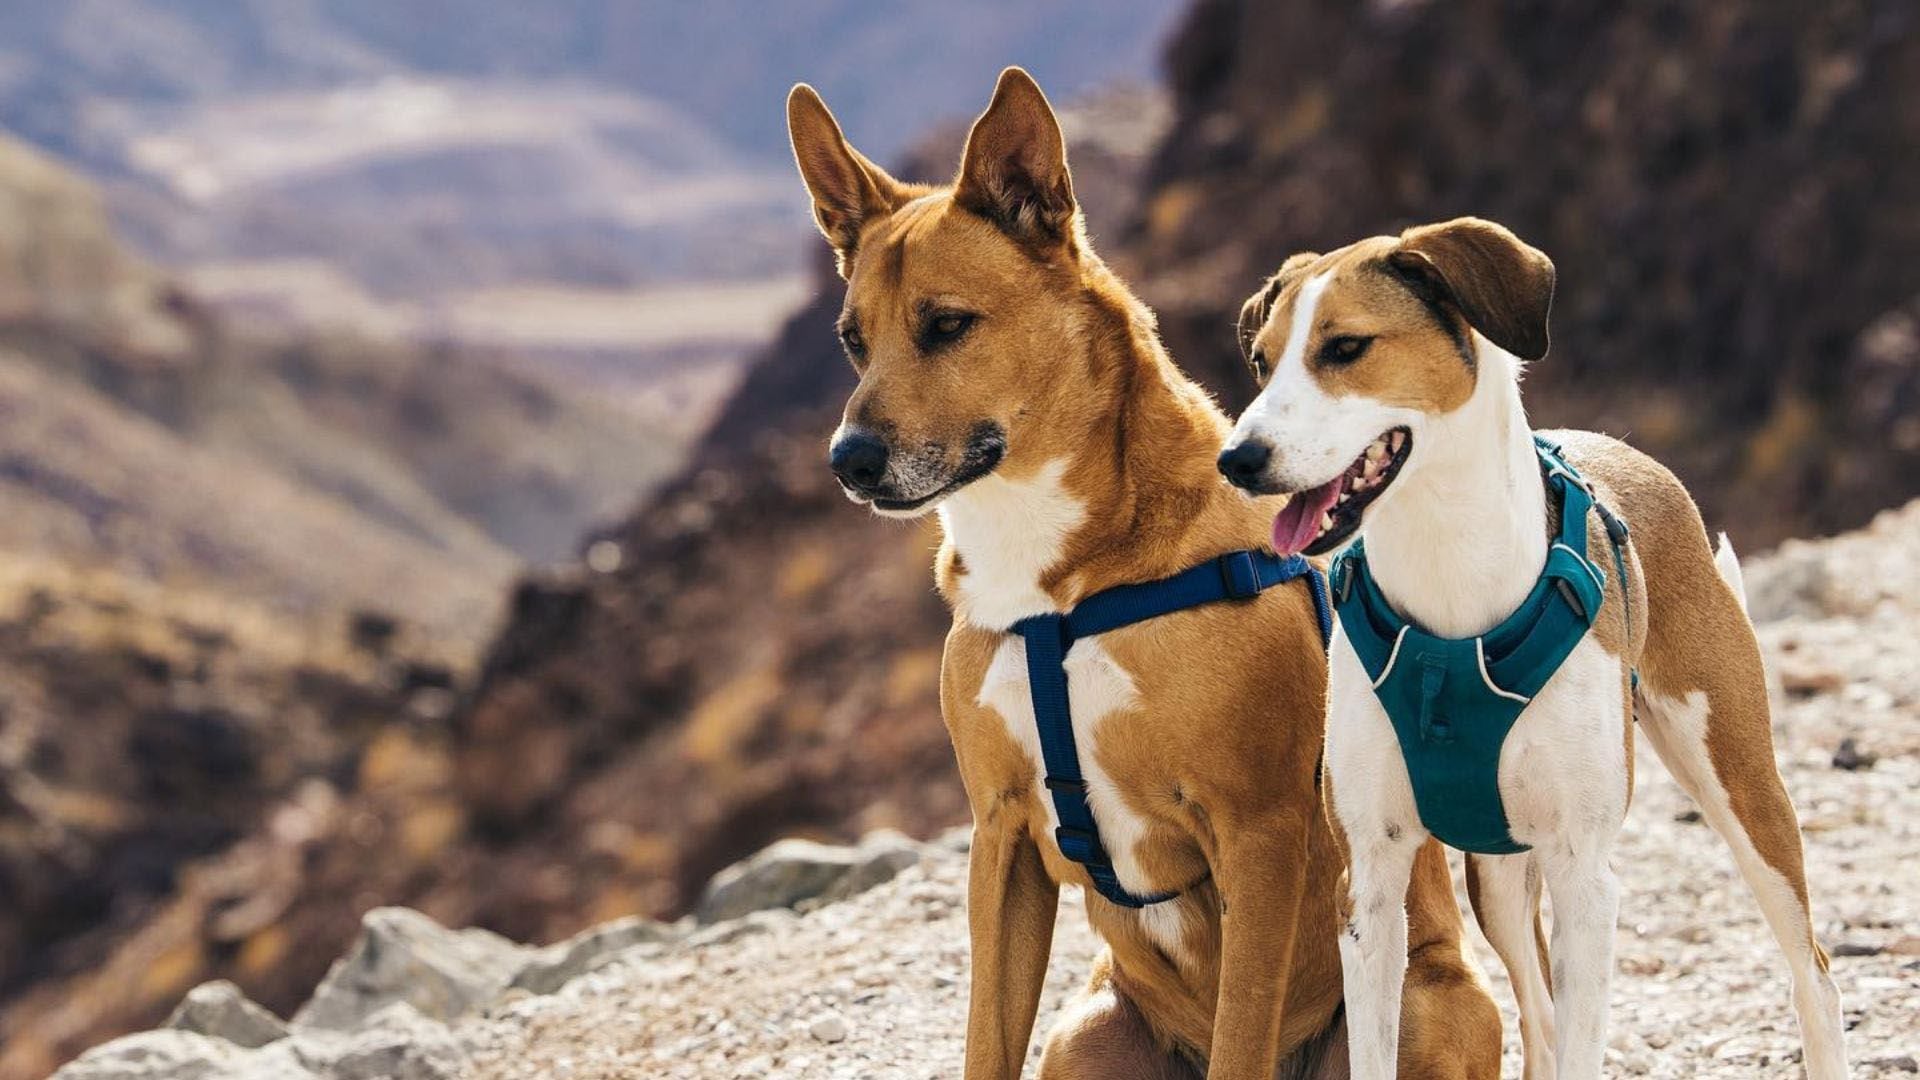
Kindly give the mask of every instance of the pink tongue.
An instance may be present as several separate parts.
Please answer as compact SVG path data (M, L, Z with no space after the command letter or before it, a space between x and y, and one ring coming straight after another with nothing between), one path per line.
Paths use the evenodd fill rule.
M1318 488L1295 494L1276 516L1273 528L1273 541L1276 552L1281 555L1291 555L1302 551L1319 535L1321 518L1336 502L1344 479L1343 475Z

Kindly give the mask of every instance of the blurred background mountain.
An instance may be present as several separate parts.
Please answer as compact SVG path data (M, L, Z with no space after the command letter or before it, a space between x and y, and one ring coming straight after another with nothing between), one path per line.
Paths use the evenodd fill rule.
M1172 353L1234 407L1250 394L1230 334L1238 303L1286 254L1465 212L1506 220L1560 264L1554 352L1528 375L1538 421L1610 429L1673 463L1743 550L1851 526L1920 492L1920 20L1912 3L1589 4L1201 0L1194 4L715 4L82 0L0 13L0 547L0 1079L36 1077L95 1040L154 1021L194 982L223 975L283 1012L299 1002L372 905L391 902L541 940L617 914L681 912L713 871L780 835L848 836L885 824L923 834L965 816L934 692L945 616L929 585L930 528L874 521L844 503L820 459L850 378L829 328L840 301L787 158L780 101L796 78L819 86L858 146L915 179L945 178L1000 66L1026 64L1064 107L1075 176L1097 243L1159 310Z

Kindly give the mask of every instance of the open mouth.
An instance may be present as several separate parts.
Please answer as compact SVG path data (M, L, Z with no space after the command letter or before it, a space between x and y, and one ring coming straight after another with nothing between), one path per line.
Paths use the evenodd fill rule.
M1379 435L1340 476L1317 488L1296 493L1276 517L1273 530L1274 545L1277 553L1319 555L1337 547L1358 528L1365 510L1395 478L1410 453L1412 440L1409 428L1397 427Z

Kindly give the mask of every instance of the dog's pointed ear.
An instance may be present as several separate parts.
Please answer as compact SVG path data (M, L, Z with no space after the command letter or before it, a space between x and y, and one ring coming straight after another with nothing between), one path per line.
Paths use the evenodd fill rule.
M797 165L810 194L816 223L835 251L837 264L843 277L848 273L863 224L891 212L910 198L910 190L849 145L835 119L815 90L803 83L795 86L788 96L787 109L790 136Z
M1545 357L1549 348L1549 318L1557 275L1552 260L1503 226L1480 218L1465 217L1407 230L1387 259L1394 268L1433 289L1439 297L1455 306L1471 326L1496 345L1528 362Z
M970 131L954 196L956 203L991 220L1012 237L1023 242L1065 243L1072 236L1076 209L1063 135L1056 115L1036 82L1022 69L1010 66L1001 74L993 98Z
M1254 342L1270 317L1279 296L1290 284L1299 279L1320 256L1312 252L1301 252L1290 256L1274 274L1242 306L1238 322L1238 337L1243 359L1251 359Z

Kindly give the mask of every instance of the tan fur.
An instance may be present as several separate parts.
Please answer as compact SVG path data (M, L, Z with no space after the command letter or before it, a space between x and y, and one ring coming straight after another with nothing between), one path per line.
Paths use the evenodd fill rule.
M902 447L948 446L984 420L1004 427L1007 447L996 476L1019 479L1066 460L1062 483L1085 513L1039 584L1062 610L1095 590L1167 576L1225 551L1264 544L1275 502L1247 500L1226 486L1213 467L1227 419L1163 354L1149 313L1087 247L1071 199L1057 126L1033 82L1015 68L1003 76L990 109L975 126L956 191L919 195L880 215L860 217L864 188L835 180L855 171L837 132L804 108L793 132L810 191L836 201L820 217L846 258L848 318L859 326L868 352L846 416ZM1136 685L1138 706L1107 714L1081 757L1098 761L1148 828L1135 853L1157 889L1186 889L1178 955L1168 953L1135 915L1088 892L1089 918L1108 946L1081 1004L1049 1038L1045 1077L1190 1076L1268 1080L1280 1069L1333 1068L1341 982L1335 936L1342 859L1314 782L1324 728L1324 655L1307 590L1297 585L1170 615L1103 635L1099 644ZM1019 1076L1038 1006L1060 884L1086 884L1086 874L1055 847L1032 760L979 693L1005 627L971 625L959 605L968 573L949 538L937 558L938 585L957 610L942 665L942 705L976 821L969 898L973 972L965 1075L976 1078ZM1499 1016L1462 951L1463 927L1437 845L1410 888L1409 1076L1497 1076ZM964 308L978 319L961 343L932 356L916 343L916 319L932 305ZM857 234L834 231L858 216Z
M1291 330L1294 306L1306 280L1331 274L1317 307L1306 354L1315 379L1331 396L1362 395L1392 404L1436 412L1452 411L1472 395L1474 379L1430 308L1391 275L1387 260L1402 249L1398 238L1376 237L1326 255L1293 257L1270 282L1271 298L1263 304L1264 291L1248 301L1242 324L1260 317L1262 326L1250 336L1250 360L1269 374ZM1364 362L1344 366L1314 363L1323 343L1340 336L1374 337Z
M1717 569L1711 542L1697 507L1677 478L1657 461L1613 438L1588 432L1548 432L1565 446L1568 460L1592 482L1599 496L1628 522L1633 531L1637 649L1629 654L1602 637L1609 650L1636 662L1649 689L1677 698L1698 690L1706 693L1711 713L1706 739L1715 772L1765 862L1788 880L1803 905L1807 899L1799 830L1775 763L1763 660L1743 603ZM1590 545L1605 537L1595 521ZM1607 604L1615 604L1617 590L1610 585Z

